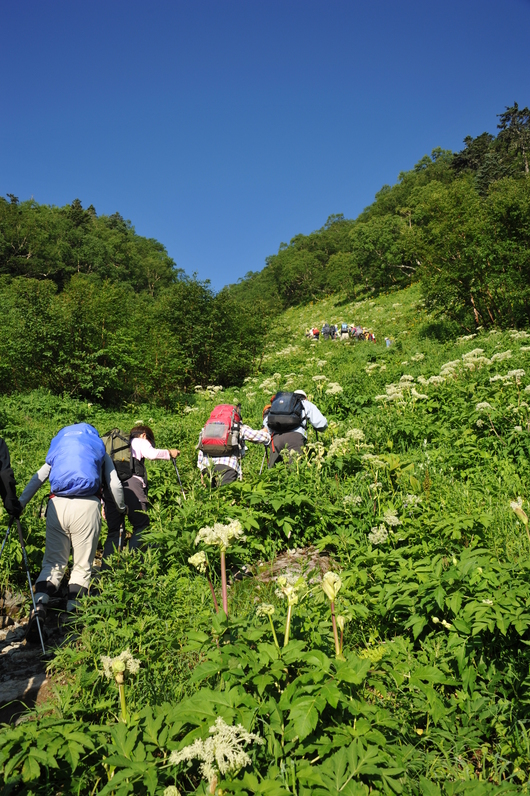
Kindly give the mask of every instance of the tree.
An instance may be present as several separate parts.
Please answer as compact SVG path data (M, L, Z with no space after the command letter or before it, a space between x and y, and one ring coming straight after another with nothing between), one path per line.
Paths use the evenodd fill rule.
M525 174L529 174L528 154L530 150L530 109L527 107L520 109L515 101L512 107L506 107L505 113L499 114L500 121L497 126L501 131L497 138L509 149L514 149L518 151L522 158Z

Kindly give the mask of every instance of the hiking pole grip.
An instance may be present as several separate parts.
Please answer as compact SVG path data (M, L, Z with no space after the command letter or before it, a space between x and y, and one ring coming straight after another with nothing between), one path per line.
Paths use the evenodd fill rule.
M37 610L31 577L29 567L29 563L25 546L20 519L16 519L17 530L24 560L32 602L41 644L43 654L45 654L45 649L40 622L37 616Z
M182 492L183 498L185 500L186 500L186 496L183 488L179 472L176 462L175 458L171 457L172 462L175 470L180 487Z

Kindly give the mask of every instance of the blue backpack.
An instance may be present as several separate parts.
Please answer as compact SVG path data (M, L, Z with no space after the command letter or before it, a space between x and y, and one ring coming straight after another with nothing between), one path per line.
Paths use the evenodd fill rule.
M94 427L86 423L80 423L63 428L52 440L45 462L51 466L50 481L51 494L67 497L86 497L95 495L98 491L101 484L102 471L105 454L105 446Z

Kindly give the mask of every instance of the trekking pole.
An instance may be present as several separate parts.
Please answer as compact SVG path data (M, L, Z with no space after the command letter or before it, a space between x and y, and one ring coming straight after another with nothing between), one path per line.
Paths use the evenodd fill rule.
M3 551L8 539L10 533L11 527L12 522L10 521L7 528L3 543L2 544L0 551L0 558L1 558Z
M124 514L120 522L119 532L118 549L118 553L121 553L123 549L123 541L125 537L125 516Z
M267 447L268 446L264 445L264 451L260 469L259 473L261 476L263 468L263 467L267 453Z
M172 460L178 480L182 493L184 501L185 499L186 501L186 496L183 488L179 472L176 462L175 458L172 457Z
M34 615L35 616L42 648L43 654L45 654L45 649L40 622L37 616L37 610L29 568L29 564L24 541L20 519L17 518L16 521L18 534L24 560L33 607Z

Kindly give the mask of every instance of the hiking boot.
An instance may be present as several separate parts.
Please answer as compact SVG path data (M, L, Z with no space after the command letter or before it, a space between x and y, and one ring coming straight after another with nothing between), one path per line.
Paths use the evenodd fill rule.
M43 604L39 602L36 607L36 610L32 609L30 613L26 634L26 641L30 644L40 644L39 624L43 639L44 637L44 626L47 613L46 608Z

